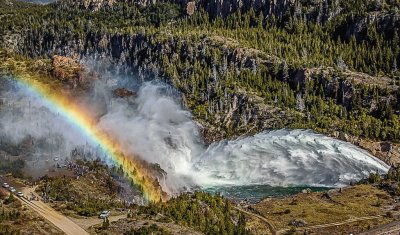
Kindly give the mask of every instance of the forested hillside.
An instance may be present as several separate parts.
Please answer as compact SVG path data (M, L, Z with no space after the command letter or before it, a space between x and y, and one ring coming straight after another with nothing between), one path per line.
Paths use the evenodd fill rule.
M400 138L399 112L400 108L399 68L400 54L400 0L377 1L367 0L347 1L343 0L329 1L300 0L290 1L195 1L191 2L179 1L148 2L144 1L63 1L43 6L26 5L9 0L2 0L1 8L0 45L11 52L31 57L50 57L56 54L94 58L111 57L113 63L120 66L120 72L137 75L142 79L161 79L171 84L182 93L184 103L203 127L204 136L209 143L222 138L248 134L270 128L307 128L338 137L345 135L372 140L382 140L397 143Z

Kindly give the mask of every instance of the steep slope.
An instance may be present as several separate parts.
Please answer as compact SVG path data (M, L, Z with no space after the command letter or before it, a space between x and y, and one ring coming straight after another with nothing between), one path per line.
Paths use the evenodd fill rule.
M283 1L268 1L257 3L225 1L218 7L212 2L196 2L196 9L191 17L186 17L187 12L186 3L154 3L144 7L131 2L83 1L70 10L65 3L42 7L41 11L31 10L33 18L28 19L15 12L8 13L20 17L18 21L6 21L1 29L3 33L2 45L10 50L33 57L48 56L55 54L78 55L82 58L110 58L113 63L120 66L120 73L134 74L142 79L160 78L174 85L183 95L184 104L192 111L202 126L207 141L212 142L223 138L258 132L263 129L288 127L297 128L309 128L360 144L367 143L365 139L398 142L400 134L398 119L400 95L398 81L399 37L399 19L396 12L397 2L389 1L377 5L374 1L358 1L351 6L345 1L323 2ZM383 157L397 156L395 146L387 152L363 144L365 148L382 153ZM226 17L212 20L216 16ZM46 25L45 31L40 25ZM231 9L226 13L223 9Z

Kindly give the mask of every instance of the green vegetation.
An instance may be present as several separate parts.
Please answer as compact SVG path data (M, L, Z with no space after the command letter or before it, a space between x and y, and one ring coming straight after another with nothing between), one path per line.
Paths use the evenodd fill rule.
M3 235L14 235L19 234L18 231L16 231L11 228L10 227L10 226L0 224L0 233Z
M59 177L51 178L45 177L42 179L43 183L37 190L38 193L44 196L45 198L54 202L57 209L62 210L73 211L82 216L97 216L101 211L108 210L112 208L120 208L124 206L122 202L117 199L116 195L119 189L118 186L103 166L96 168L97 172L91 172L83 176L78 180L66 177ZM92 184L95 179L99 183ZM89 165L99 165L96 163L92 163Z
M21 159L14 159L16 160L10 159L12 160L5 159L1 159L0 162L0 173L2 174L6 174L10 173L15 177L19 178L23 178L23 169L25 165L25 161Z
M17 234L20 232L13 227L8 224L16 222L23 220L24 219L22 214L20 210L21 204L12 194L7 195L6 191L1 190L0 188L0 234L9 235Z
M152 226L145 227L141 227L137 229L136 228L132 228L131 231L123 233L125 234L123 235L170 235L171 233L165 229L160 227L155 224L150 225Z
M379 173L371 172L369 175L369 177L359 182L361 184L369 184L374 185L383 190L384 190L393 196L400 196L400 168L396 166L392 166L386 175L380 175Z
M10 221L15 220L19 218L20 218L21 214L18 210L12 210L7 212L3 209L0 213L0 223L4 222L2 221L8 221L6 220Z
M63 51L66 45L74 52L87 55L96 52L105 53L117 62L128 64L141 79L146 75L163 79L171 83L185 95L185 103L197 119L210 126L223 138L268 128L308 128L325 133L342 132L358 137L398 142L400 138L399 114L400 110L399 66L400 56L399 23L396 19L400 5L399 1L355 1L350 4L346 1L340 0L326 7L331 12L338 12L329 19L322 7L311 1L299 1L281 15L269 15L253 9L243 12L235 12L224 18L213 18L202 8L197 9L194 15L187 17L179 5L172 2L158 3L145 7L130 3L117 1L112 7L105 7L97 11L84 10L61 3L17 9L1 8L0 15L2 22L0 31L9 42L22 37L17 46L19 52L32 57L45 56ZM377 13L373 23L368 23L366 19ZM354 32L355 25L360 28Z
M161 214L183 226L187 226L206 234L248 234L248 233L245 227L246 223L244 215L234 210L230 202L218 195L213 195L203 192L196 192L192 195L188 194L183 194L164 203L152 203L147 206L142 206L138 208L138 214L145 214L154 215Z
M99 199L99 198L82 195L77 194L73 187L71 183L72 179L64 178L60 177L60 178L51 179L40 188L39 187L38 192L47 192L47 197L52 200L57 201L61 201L68 202L66 208L70 210L76 211L78 215L85 216L93 216L97 215L101 211L106 210L112 206L109 201L105 199L103 200Z
M9 194L9 196L2 202L6 205L8 205L13 203L17 201L17 200L14 196L13 194Z

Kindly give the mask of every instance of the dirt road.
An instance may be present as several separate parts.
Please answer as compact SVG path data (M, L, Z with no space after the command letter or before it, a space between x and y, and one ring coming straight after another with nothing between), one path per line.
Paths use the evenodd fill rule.
M48 205L41 201L31 201L23 197L17 197L21 202L34 211L53 224L61 230L68 235L90 235L86 231L67 217L56 211ZM24 193L25 197L33 193L37 196L34 192L35 188L17 186L17 189ZM12 183L15 185L15 182Z
M375 216L357 217L345 221L328 223L326 224L315 225L306 227L302 227L298 229L299 231L317 229L325 228L342 225L359 221L378 219L383 217L386 215L377 215ZM400 221L395 221L390 223L371 230L366 232L362 233L362 235L377 235L375 234L389 235L400 234ZM233 207L237 210L244 213L257 218L267 224L269 229L272 234L283 234L287 233L290 229L284 229L276 231L274 227L266 218L262 216L245 210L237 207ZM395 213L395 215L399 215L400 213Z
M268 227L272 235L273 233L273 235L277 234L275 229L273 225L264 217L260 215L247 211L238 207L235 207L233 208L241 212L251 216L254 217L258 218L259 219L265 223Z
M396 235L400 234L400 221L394 221L390 223L383 225L379 227L365 232L360 234L361 235L374 235L378 234L387 235Z
M377 216L372 216L358 217L343 221L339 222L335 222L324 224L310 226L298 228L299 231L317 229L339 226L360 221L370 220L382 218L386 215L375 215ZM376 229L363 233L361 233L365 235L386 234L394 234L398 235L400 230L400 221L396 221L382 226ZM283 234L289 231L291 229L284 229L278 231L277 234ZM398 216L398 213L394 214ZM397 231L397 233L393 232ZM389 233L386 232L388 231Z
M39 201L30 201L24 198L19 198L24 204L52 223L57 227L68 235L86 235L90 234L88 233L82 228L65 216L59 213L44 203Z
M25 198L21 198L17 197L22 203L46 219L57 227L65 233L73 235L86 235L90 234L84 230L94 225L102 223L102 220L96 217L80 219L67 217L58 212L45 203L41 201L31 201ZM38 199L39 197L35 192L35 187L28 187L22 183L6 177L0 176L0 184L6 182L17 189L17 191L21 191L25 196L25 197L30 196L32 192ZM122 218L126 218L126 215L117 215L108 217L110 222L116 221Z

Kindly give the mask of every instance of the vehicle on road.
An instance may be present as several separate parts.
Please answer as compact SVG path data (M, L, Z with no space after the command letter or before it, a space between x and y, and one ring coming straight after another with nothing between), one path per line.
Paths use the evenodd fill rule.
M21 192L18 192L17 195L19 197L23 197L25 195Z
M104 219L109 217L110 215L110 211L102 211L100 215L99 216L100 219Z
M12 193L15 193L16 191L17 190L13 187L9 187L9 191Z
M2 187L3 185L3 188L9 188L10 187L8 183L3 183Z

